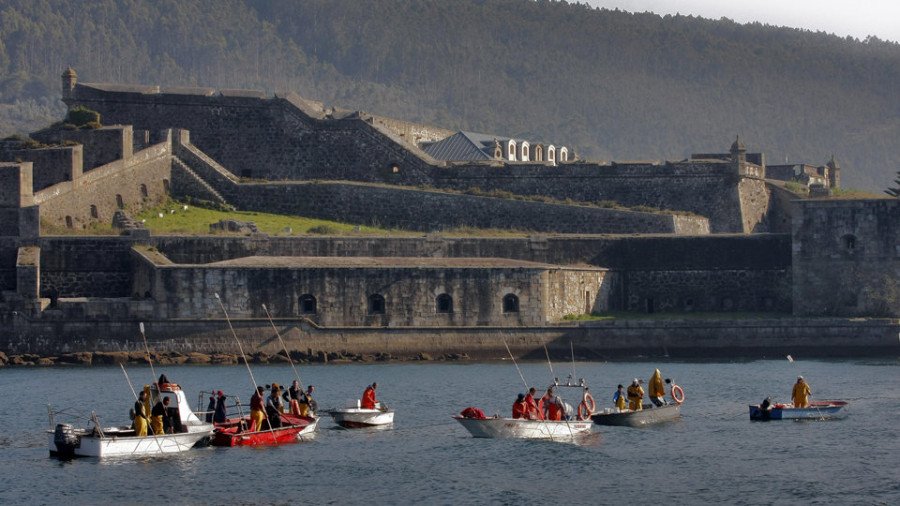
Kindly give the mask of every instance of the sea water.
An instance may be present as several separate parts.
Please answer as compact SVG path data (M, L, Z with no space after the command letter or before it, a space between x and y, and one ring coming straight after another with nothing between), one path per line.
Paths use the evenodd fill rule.
M120 367L0 368L0 467L2 504L514 504L566 503L589 504L900 504L900 362L897 357L867 360L812 361L795 356L793 364L785 359L739 362L689 362L671 361L551 363L518 363L384 363L303 366L298 369L303 384L314 384L320 410L342 406L360 397L366 385L378 381L378 397L396 412L394 425L382 430L338 428L325 414L317 434L307 441L274 447L246 448L201 448L175 455L149 458L63 461L48 457L48 406L88 414L93 410L106 426L125 424L134 398ZM469 406L508 417L517 394L526 390L523 380L542 391L557 377L562 382L584 378L599 408L611 406L616 386L637 378L648 380L656 367L686 390L681 420L644 428L594 426L593 434L571 441L475 439L450 417ZM209 398L199 391L224 390L248 405L254 384L245 365L235 366L155 366L155 371L180 384L199 411L205 408ZM851 402L843 417L833 420L751 422L747 407L770 395L777 402L789 402L792 384L803 374L812 387L813 400L842 399ZM296 378L289 364L252 367L257 384L288 384ZM136 390L154 378L148 366L130 366L126 370ZM561 389L570 404L577 406L576 389Z

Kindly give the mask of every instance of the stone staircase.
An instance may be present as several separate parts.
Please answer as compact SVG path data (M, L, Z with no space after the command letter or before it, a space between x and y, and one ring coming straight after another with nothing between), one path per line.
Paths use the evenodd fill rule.
M173 176L172 197L180 197L189 196L192 198L206 200L226 205L228 204L225 198L179 158L173 156L173 170Z

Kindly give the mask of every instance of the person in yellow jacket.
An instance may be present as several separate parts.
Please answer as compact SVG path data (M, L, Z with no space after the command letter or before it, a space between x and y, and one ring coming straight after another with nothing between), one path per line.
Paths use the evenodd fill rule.
M808 398L811 394L810 388L802 376L799 376L793 388L791 397L794 407L799 408L805 408L809 406Z
M659 369L656 369L652 377L649 382L649 397L652 403L658 407L662 407L665 403L664 399L665 391L661 374Z
M639 381L636 377L627 389L627 394L629 402L628 408L635 411L642 410L642 401L644 394L644 389L639 385Z

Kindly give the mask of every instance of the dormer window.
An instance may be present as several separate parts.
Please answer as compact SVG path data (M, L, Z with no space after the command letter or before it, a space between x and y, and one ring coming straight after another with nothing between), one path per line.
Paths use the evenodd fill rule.
M516 143L513 139L508 141L507 149L508 157L507 157L509 161L516 161L517 157L516 156Z
M528 141L523 141L520 146L520 161L526 162L530 160L530 147Z

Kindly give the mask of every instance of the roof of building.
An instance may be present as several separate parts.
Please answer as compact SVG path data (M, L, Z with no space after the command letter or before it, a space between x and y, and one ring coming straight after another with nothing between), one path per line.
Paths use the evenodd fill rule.
M431 156L438 160L458 161L463 160L495 160L493 153L494 143L502 141L495 136L468 132L460 131L439 141L424 144L422 149Z

